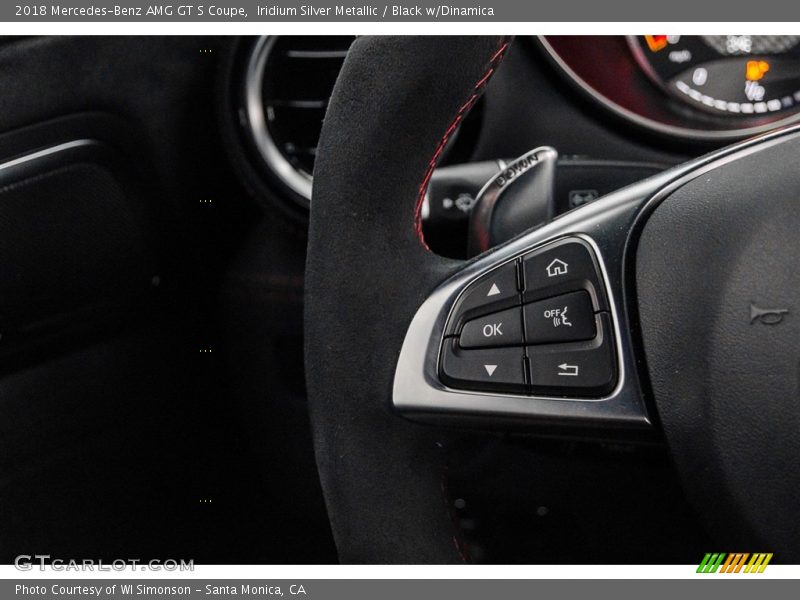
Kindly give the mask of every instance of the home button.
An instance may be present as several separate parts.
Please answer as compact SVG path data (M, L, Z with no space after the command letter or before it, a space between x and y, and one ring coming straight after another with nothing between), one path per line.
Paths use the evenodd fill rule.
M523 298L525 303L579 290L586 290L591 298L594 311L608 310L607 302L601 281L602 281L593 251L586 242L579 238L572 237L564 239L549 245L542 249L531 252L523 256L522 269L524 284Z

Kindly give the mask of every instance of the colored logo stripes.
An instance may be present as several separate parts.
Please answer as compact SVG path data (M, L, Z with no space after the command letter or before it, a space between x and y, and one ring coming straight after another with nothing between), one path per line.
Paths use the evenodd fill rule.
M752 554L748 553L706 553L696 572L699 573L763 573L773 556L773 553L756 553Z

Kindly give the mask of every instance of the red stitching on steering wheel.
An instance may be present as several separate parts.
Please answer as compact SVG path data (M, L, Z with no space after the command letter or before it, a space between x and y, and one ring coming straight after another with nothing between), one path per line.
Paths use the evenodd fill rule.
M420 185L414 213L415 222L414 227L418 238L425 249L430 250L424 238L422 227L422 221L421 212L430 179L437 165L443 151L448 141L466 115L473 106L482 93L484 88L494 73L497 67L502 60L511 42L511 38L503 37L500 41L500 45L491 56L485 73L475 85L471 94L467 100L459 109L440 141L429 163L422 181Z

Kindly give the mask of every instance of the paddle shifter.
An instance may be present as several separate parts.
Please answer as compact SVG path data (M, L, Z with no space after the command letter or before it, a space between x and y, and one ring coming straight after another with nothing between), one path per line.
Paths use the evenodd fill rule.
M456 258L475 256L518 235L528 229L626 186L661 172L668 167L662 164L596 159L579 156L559 157L553 148L541 147L512 160L495 160L452 165L438 168L431 179L423 209L423 227L426 239L432 250L441 255Z

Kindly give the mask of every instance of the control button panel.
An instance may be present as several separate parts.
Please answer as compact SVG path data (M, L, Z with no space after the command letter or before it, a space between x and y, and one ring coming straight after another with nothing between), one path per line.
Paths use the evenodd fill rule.
M594 312L589 294L582 290L527 304L524 306L525 338L529 344L549 343L587 340L595 337L596 332Z
M439 375L445 384L456 389L481 390L558 397L599 397L610 392L616 383L617 369L613 325L600 269L592 248L581 238L568 237L533 250L486 273L467 286L453 307L446 324L440 359Z
M459 345L463 348L494 347L520 345L524 344L521 311L519 306L471 320L464 324L459 340Z

